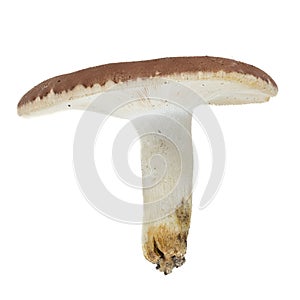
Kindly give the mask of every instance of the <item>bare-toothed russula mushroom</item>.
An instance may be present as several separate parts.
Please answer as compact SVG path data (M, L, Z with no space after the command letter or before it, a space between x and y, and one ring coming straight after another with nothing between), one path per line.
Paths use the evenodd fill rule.
M132 99L138 99L135 104L131 103L117 111L114 115L125 118L150 114L154 118L146 120L160 133L164 134L164 123L159 121L159 116L163 115L175 120L190 134L191 130L191 115L189 111L199 104L207 103L216 105L258 103L265 102L277 94L277 86L273 79L260 69L247 64L229 59L204 56L206 57L178 57L132 62L117 63L98 66L59 76L44 81L25 94L18 104L18 115L23 116L28 116L70 109L87 109L102 113L108 113L107 103L101 102L92 103L99 95L107 96L112 89L131 94ZM164 207L168 213L157 219L152 215L149 222L143 222L143 250L145 258L156 265L158 269L166 274L170 273L174 267L179 267L184 263L191 215L192 199L193 156L191 140L184 142L184 151L179 158L167 140L155 135L141 140L142 180L145 185L148 179L150 159L154 155L163 155L168 168L169 168L158 183L143 189L144 205L159 200L169 194L181 171L184 179L177 184L176 194L172 193L168 203L168 208ZM150 97L150 90L156 89L155 95L159 96L163 85L171 80L190 89L203 99L203 103L185 103L184 95L177 92L172 95L174 103L167 100L159 101ZM144 208L144 215L157 213L149 212ZM158 179L152 174L154 182ZM112 98L108 96L107 102Z

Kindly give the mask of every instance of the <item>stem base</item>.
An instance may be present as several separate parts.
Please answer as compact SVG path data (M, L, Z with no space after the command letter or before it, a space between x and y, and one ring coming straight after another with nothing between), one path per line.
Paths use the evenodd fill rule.
M143 250L145 258L149 261L157 265L157 269L167 275L167 274L171 273L174 267L179 268L185 261L185 257L187 246L187 239L190 223L192 203L192 197L190 196L187 200L183 199L180 207L179 207L171 214L162 220L148 224L144 224L144 235L146 239L143 245Z

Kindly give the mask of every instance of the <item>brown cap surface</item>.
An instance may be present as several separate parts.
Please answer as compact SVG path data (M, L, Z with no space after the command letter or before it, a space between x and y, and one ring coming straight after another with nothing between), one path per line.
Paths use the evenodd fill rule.
M277 92L277 85L271 77L263 71L251 65L233 60L224 58L204 56L202 57L182 57L164 58L151 60L131 62L115 63L98 66L63 75L57 76L42 82L36 86L24 95L18 104L18 108L37 99L42 100L51 92L57 95L62 93L71 91L78 86L86 88L92 87L96 84L103 86L110 81L115 83L119 83L137 79L169 76L176 75L197 73L201 72L206 73L213 73L222 72L227 74L231 73L245 75L250 75L263 81Z

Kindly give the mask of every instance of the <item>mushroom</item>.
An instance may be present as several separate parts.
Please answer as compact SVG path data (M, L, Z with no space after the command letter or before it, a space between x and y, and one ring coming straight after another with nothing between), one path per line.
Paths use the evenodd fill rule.
M227 104L236 104L259 103L268 101L270 97L277 95L277 85L271 77L261 70L251 65L229 59L204 56L206 57L182 57L166 58L143 61L118 63L103 65L52 78L45 81L36 86L24 95L18 105L18 115L23 116L28 116L70 109L87 109L102 113L108 113L111 104L115 99L112 91L118 91L119 95L123 93L132 98L137 98L134 104L131 103L120 108L113 115L125 118L133 118L137 116L150 116L145 125L156 133L141 140L141 158L143 190L145 222L143 224L143 252L146 259L157 265L157 269L167 274L171 273L173 268L181 266L185 260L188 233L190 225L192 202L193 156L191 139L185 139L182 135L191 134L191 110L198 105L204 104L194 99L186 100L184 92L177 91L172 94L172 81L190 89L208 104L222 105ZM169 139L165 139L164 135L171 127L161 120L160 116L169 117L176 122L183 130L175 130L176 143L180 143L181 152L179 156ZM151 159L155 155L162 156L167 167L163 174L154 172ZM166 85L170 85L169 91L173 101L163 99L162 101L150 97L154 93L159 98ZM147 205L162 199L166 200L165 204L152 207ZM99 95L104 95L105 101L94 102ZM142 133L141 128L135 126L138 131ZM174 192L173 184L177 184ZM182 180L176 181L181 176Z

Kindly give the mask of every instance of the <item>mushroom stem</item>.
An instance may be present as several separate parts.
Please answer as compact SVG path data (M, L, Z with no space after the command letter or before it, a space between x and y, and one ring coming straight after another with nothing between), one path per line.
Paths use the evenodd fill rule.
M146 259L157 265L157 269L167 274L171 273L173 268L181 266L185 261L184 256L186 252L188 231L190 224L192 201L193 167L193 152L191 136L191 114L179 108L173 109L170 111L164 111L162 115L158 116L153 116L153 121L147 122L147 128L150 133L141 137L141 158L143 187L144 209L143 238L143 252Z

